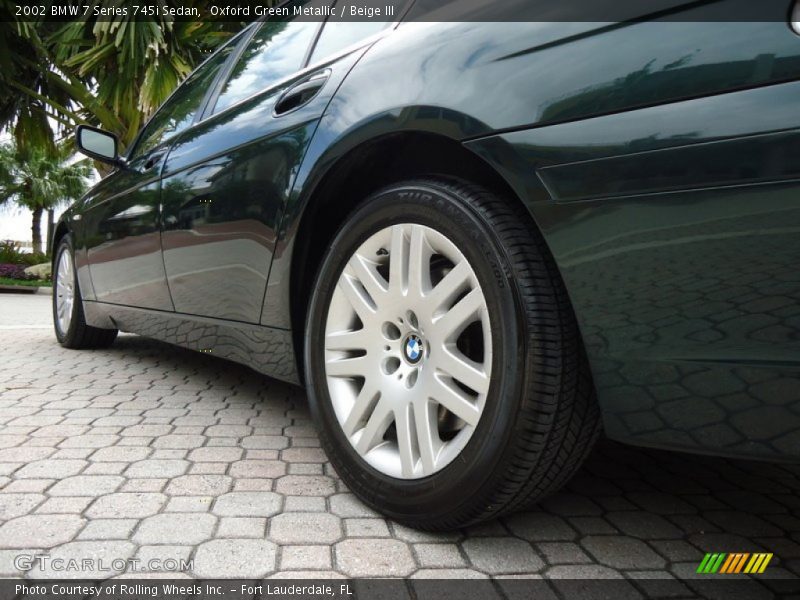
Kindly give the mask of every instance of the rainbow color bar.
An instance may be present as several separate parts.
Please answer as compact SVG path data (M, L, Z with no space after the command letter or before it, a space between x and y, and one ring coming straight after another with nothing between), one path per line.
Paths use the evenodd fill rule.
M763 574L773 557L773 553L707 553L697 569L696 573L709 574L737 574L741 573L750 574Z

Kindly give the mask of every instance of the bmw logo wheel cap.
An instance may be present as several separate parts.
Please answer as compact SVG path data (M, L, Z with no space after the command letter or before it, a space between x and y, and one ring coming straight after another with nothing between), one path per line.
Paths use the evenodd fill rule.
M424 352L424 348L423 343L420 337L416 335L411 335L406 338L404 345L404 354L407 361L411 364L415 364L419 363L423 356Z

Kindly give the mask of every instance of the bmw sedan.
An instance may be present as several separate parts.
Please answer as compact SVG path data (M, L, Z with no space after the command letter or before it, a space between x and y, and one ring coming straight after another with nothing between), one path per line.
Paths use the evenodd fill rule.
M340 477L366 504L405 524L424 529L452 529L524 508L563 486L578 469L600 433L626 443L703 453L775 459L800 458L800 110L800 45L787 0L771 3L771 18L738 23L724 17L726 3L673 3L671 23L636 14L626 22L483 22L473 14L463 21L325 22L289 18L252 23L199 66L153 116L123 156L113 135L84 125L77 133L82 151L116 168L63 215L54 233L54 318L57 340L69 349L106 347L120 330L145 335L248 365L261 373L305 387L323 446Z

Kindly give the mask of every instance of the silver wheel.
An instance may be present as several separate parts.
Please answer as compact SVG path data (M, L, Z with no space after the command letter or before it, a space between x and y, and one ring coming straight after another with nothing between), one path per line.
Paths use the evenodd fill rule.
M75 279L72 259L69 251L66 249L60 254L56 270L56 276L55 280L56 284L55 295L57 327L62 334L66 334L69 329L72 316L75 293Z
M472 266L451 240L434 229L416 224L400 224L385 228L370 237L353 254L340 275L328 309L325 328L325 376L335 415L344 433L357 453L370 465L387 476L404 479L415 479L435 474L455 459L465 447L483 414L491 379L492 335L486 301Z

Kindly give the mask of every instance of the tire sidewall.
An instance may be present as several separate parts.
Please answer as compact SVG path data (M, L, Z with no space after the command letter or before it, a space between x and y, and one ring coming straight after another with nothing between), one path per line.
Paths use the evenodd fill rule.
M312 413L321 431L322 443L343 480L368 503L395 518L426 518L432 521L464 511L492 493L493 482L512 435L524 384L524 323L515 283L501 245L484 217L463 199L430 183L398 185L377 193L353 212L336 236L317 276L306 328L305 353L306 376ZM342 270L356 249L375 232L396 223L418 223L435 229L449 238L469 261L481 285L490 315L493 345L491 385L479 424L459 456L440 471L422 479L402 480L386 476L369 465L359 456L343 433L333 410L324 373L324 336L328 305Z

